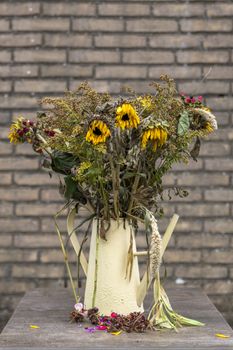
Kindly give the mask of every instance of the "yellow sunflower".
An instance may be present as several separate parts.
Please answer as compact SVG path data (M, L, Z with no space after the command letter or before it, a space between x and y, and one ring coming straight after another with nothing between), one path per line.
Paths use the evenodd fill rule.
M124 129L133 128L137 128L137 127L140 122L139 116L138 115L136 111L132 106L132 105L128 103L125 103L123 104L117 108L116 115L116 126L119 127L124 130Z
M145 149L147 145L147 144L150 140L152 143L154 153L156 151L158 147L160 147L166 142L168 134L167 133L164 129L157 127L154 128L145 130L143 133L142 138L141 145L142 149Z
M96 120L92 121L89 127L88 131L86 135L86 141L91 142L95 145L99 144L100 143L104 143L107 139L107 138L111 136L111 134L110 130L106 124L101 120Z

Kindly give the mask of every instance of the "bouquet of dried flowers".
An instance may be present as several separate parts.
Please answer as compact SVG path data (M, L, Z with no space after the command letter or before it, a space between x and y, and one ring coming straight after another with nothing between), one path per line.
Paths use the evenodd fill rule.
M187 163L191 159L197 160L202 138L217 129L216 119L208 107L204 105L201 96L195 97L178 94L173 80L167 76L161 76L161 83L152 83L155 90L154 94L137 95L134 91L130 91L130 97L119 97L115 98L106 93L98 93L86 83L82 83L75 92L66 92L64 97L53 98L47 97L42 99L42 104L48 108L44 111L37 114L37 118L33 121L20 117L12 124L9 136L11 143L30 143L35 151L42 156L42 166L59 175L60 189L67 201L66 208L83 206L90 211L90 218L97 217L100 222L100 237L104 238L110 224L110 219L118 220L122 218L129 220L136 226L138 221L143 221L147 229L151 230L151 244L149 248L151 260L155 267L151 277L158 283L158 269L161 256L160 236L157 231L157 225L154 215L162 215L162 209L160 203L166 190L163 185L163 177L172 167L174 163L181 162ZM157 324L162 324L168 327L175 327L182 319L174 319L174 315L162 287L156 289L155 296L156 301L150 313L150 318ZM169 196L173 193L181 197L188 194L182 189L175 187L169 189ZM66 252L60 235L64 256ZM160 295L156 294L159 289ZM66 260L68 271L69 267Z

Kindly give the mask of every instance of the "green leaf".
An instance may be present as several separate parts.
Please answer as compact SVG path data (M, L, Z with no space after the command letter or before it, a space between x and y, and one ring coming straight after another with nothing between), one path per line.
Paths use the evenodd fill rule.
M65 184L65 190L64 194L65 198L69 200L69 199L73 198L74 195L76 191L77 187L77 185L71 176L67 176L64 178Z
M79 190L77 184L74 180L71 175L67 175L69 176L64 177L65 185L65 190L64 195L67 200L74 199L84 204L86 204L86 199L83 195Z
M181 136L185 134L189 128L190 124L189 115L187 111L184 111L180 116L178 124L178 128L177 132L179 136Z
M54 171L63 174L69 174L71 170L71 168L79 164L78 158L69 153L57 151L54 151L52 155L52 162L51 166Z

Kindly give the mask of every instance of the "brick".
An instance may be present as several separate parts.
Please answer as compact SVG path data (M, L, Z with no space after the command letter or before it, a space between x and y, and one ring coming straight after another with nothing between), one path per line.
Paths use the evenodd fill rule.
M208 81L204 82L200 81L193 81L191 82L185 82L181 84L181 82L178 86L180 91L184 91L187 94L192 94L193 91L198 91L198 94L204 95L205 94L218 94L220 90L222 94L226 93L226 94L230 91L230 87L229 83L224 82L212 81Z
M231 128L227 128L226 127L222 128L219 128L216 132L209 135L208 139L212 141L215 140L220 141L233 140L233 130Z
M204 233L189 233L188 235L186 234L179 234L177 238L176 243L177 247L184 248L201 248L205 247L208 248L225 247L229 245L229 236L227 235L210 233L212 234Z
M40 278L47 278L45 279L52 278L62 278L64 275L64 266L54 265L50 264L50 265L45 264L35 265L29 264L31 265L14 265L12 269L12 275L13 277L22 278L30 278L34 279L35 277Z
M9 20L5 19L0 19L0 31L8 31L10 26L10 24Z
M192 78L193 79L197 78L196 79L201 77L201 71L200 67L189 66L185 65L183 66L166 65L162 66L155 66L149 67L149 77L152 78L157 79L163 74L167 74L171 76L175 79L188 79Z
M14 245L18 248L46 248L51 247L55 248L56 247L60 247L60 244L56 233L54 232L54 234L50 234L46 233L42 234L32 234L28 233L19 235L16 235L14 241ZM55 224L54 226L54 230L55 232Z
M7 51L0 51L0 62L5 62L9 63L11 60L11 52Z
M209 282L204 284L204 291L208 294L212 295L213 294L232 294L233 292L233 283L229 280L219 280L221 281Z
M202 223L199 219L198 221L193 219L192 220L184 218L181 219L183 220L179 220L177 224L176 229L179 232L190 232L190 231L194 232L198 232L202 230Z
M203 258L206 262L210 263L225 264L232 264L233 262L233 250L231 249L216 249L214 250L207 250L203 252Z
M2 200L2 204L0 208L0 216L6 216L13 215L13 204L4 202ZM2 190L0 187L0 192L1 194Z
M59 193L58 188L54 189L43 189L41 192L41 199L42 201L51 202L64 202L64 197Z
M7 127L2 127L0 130L0 138L3 139L8 139L9 132L9 128ZM5 146L5 148L9 148L10 150L12 149L11 146L12 146L9 142L9 140L6 141L8 142L4 142Z
M87 47L91 47L92 43L92 38L90 35L84 34L73 34L69 33L67 34L45 34L45 46L53 47L57 48L58 47L76 47L74 48L81 47L85 48Z
M94 89L100 93L104 93L107 92L112 94L116 94L121 92L121 83L118 81L100 80L90 81L89 79L90 84ZM70 83L70 89L73 90L77 88L80 85L81 81L80 81L75 80Z
M46 216L55 215L61 208L61 204L36 204L32 203L34 204L17 204L16 207L16 215L21 216L36 216L41 215Z
M127 73L127 78L145 78L147 73L147 69L146 67L130 66L126 65L114 66L109 66L105 65L103 66L97 66L96 69L96 77L99 78L119 78L124 79L126 76L126 71Z
M205 48L226 48L233 47L233 39L232 35L229 35L225 34L223 35L212 35L206 36L204 41L203 44Z
M229 115L229 113L227 112L219 112L215 111L214 113L218 123L219 128L221 126L225 126L229 125L230 120Z
M211 107L214 111L215 109L222 110L228 110L233 108L233 99L230 97L212 97L207 100L209 106L210 104L211 106Z
M145 64L166 63L170 63L174 61L174 56L172 52L168 51L143 51L139 50L141 51L135 51L123 52L123 62L126 63L140 63Z
M0 77L7 77L5 78L14 77L24 77L28 76L29 77L33 77L38 75L38 67L30 65L12 65L14 66L8 65L1 65L0 68Z
M13 145L5 142L0 142L0 155L4 155L11 154L13 150Z
M0 187L0 198L1 200L12 201L21 201L25 200L30 201L38 199L38 190L36 189L32 189L18 186L17 188L12 187L7 189L7 192L4 187L4 189L1 189Z
M87 3L67 2L69 3L61 2L62 3L54 2L46 2L48 3L43 3L43 12L45 15L56 16L65 16L69 15L76 16L91 16L95 14L95 8L96 8L95 4L91 3Z
M30 19L13 19L12 23L13 29L13 30L18 31L40 31L38 32L45 31L65 31L69 30L70 22L69 24L69 19L57 18L59 19L44 19L36 18L32 20Z
M9 3L8 1L6 2L2 2L0 5L0 16L30 16L39 14L40 10L40 6L38 2L28 2L24 3L20 2Z
M222 202L229 201L233 201L233 190L229 189L222 189L216 188L218 189L209 190L205 190L204 197L205 195L205 200L210 201L218 201Z
M145 32L154 33L159 32L157 33L164 32L174 32L178 30L178 25L176 21L174 20L163 20L139 19L135 20L134 19L130 20L127 20L126 25L126 30L130 32Z
M66 58L66 55L65 50L58 50L52 49L54 50L47 50L41 49L39 50L15 50L14 54L14 58L16 62L64 62Z
M7 185L12 183L12 174L10 173L3 173L2 171L0 178L0 185Z
M217 3L208 5L207 8L207 16L212 17L233 16L233 4L221 3Z
M12 249L12 248L7 250L5 249L0 249L0 262L5 262L3 263L10 262L32 262L37 260L37 252L36 250L32 251L33 250Z
M205 169L207 170L224 171L229 171L233 170L232 158L225 158L221 159L220 157L217 162L217 167L216 164L216 159L206 159L205 162Z
M34 80L27 80L23 79L25 80L14 81L14 88L16 92L38 92L42 93L57 92L63 92L66 88L66 81L62 81L56 80L57 81L51 80L38 80L40 79Z
M25 158L21 157L13 158L15 157L11 157L9 158L2 158L0 164L0 169L3 170L13 170L15 169L20 170L24 169L25 170L30 169L28 170L34 169L38 169L38 159Z
M170 249L166 251L164 255L164 259L165 263L178 263L187 262L199 262L201 257L201 252L197 250L177 250L179 249L173 250Z
M106 32L123 31L124 27L123 21L119 19L112 19L90 18L92 19L87 18L83 19L84 18L80 18L78 19L74 19L73 22L73 30L76 31L99 32L97 31Z
M229 175L225 174L213 173L204 173L196 174L188 173L184 173L177 176L177 184L180 185L185 186L204 187L220 185L229 185ZM199 181L196 180L199 179Z
M120 56L119 52L114 51L100 50L94 50L96 51L88 50L71 50L69 54L69 61L72 62L88 63L92 62L101 63L116 63L120 61Z
M196 162L192 160L187 164L182 163L178 163L174 164L173 169L175 171L197 171L203 168L203 161L200 159Z
M0 37L0 45L3 47L21 47L21 46L25 47L27 46L28 47L40 45L42 41L42 36L39 34L1 34Z
M200 154L200 156L215 156L213 157L220 156L229 156L231 152L231 148L229 144L230 143L216 142L205 142L205 143L201 149Z
M145 16L150 14L150 8L148 4L126 4L122 3L114 4L105 3L103 4L99 4L98 7L98 12L100 15L107 16L131 16L129 17L136 16Z
M27 173L19 172L18 170L18 172L14 174L14 182L18 185L27 185L31 187L32 186L50 185L58 184L58 181L55 175L51 178L48 173L36 171L36 173L31 173L25 172Z
M183 278L188 278L195 279L200 278L211 279L222 278L226 278L228 274L228 271L226 267L212 266L207 266L180 266L175 269L175 276Z
M145 36L131 35L97 35L94 40L96 48L97 47L118 47L116 48L123 47L127 48L132 47L137 47L141 48L145 46L146 46L146 38Z
M79 65L71 64L73 65L68 65L64 64L66 65L60 65L42 66L41 69L41 73L42 77L91 77L93 73L93 67L90 65ZM53 86L55 85L53 82Z
M226 79L233 79L233 71L231 66L220 66L214 65L211 70L209 76L208 74L208 79L221 79L219 80ZM209 70L209 68L208 67L204 67L204 76Z
M15 280L13 284L12 281L13 280L7 281L5 279L3 284L1 280L0 287L0 293L4 295L4 294L9 295L10 293L12 294L16 294L25 293L25 292L35 288L36 286L36 285L34 281L19 281Z
M13 239L11 234L10 236L9 232L6 236L6 234L0 234L0 247L8 247L12 246L12 243Z
M8 126L11 121L11 117L9 111L3 111L1 112L0 125L5 125L6 123Z
M10 92L11 90L11 82L9 81L1 81L0 92Z
M8 109L17 108L15 109L24 108L35 108L38 104L38 102L36 98L24 96L10 96L6 94L7 95L1 96L0 95L0 100L1 108Z
M179 63L225 63L229 61L229 53L226 51L178 51L177 54L177 59Z
M219 219L221 218L214 220L205 220L204 225L205 230L209 232L209 233L213 232L214 233L233 233L233 220L231 219Z
M31 144L20 144L15 146L15 154L20 155L35 155L35 152L32 147ZM24 117L26 116L23 113Z
M177 210L183 218L184 217L199 217L220 216L225 216L229 215L230 211L230 209L229 204L197 204L191 203L193 204L189 204L185 203L187 204L180 204L177 206Z
M179 4L175 4L169 3L167 4L155 4L153 7L153 12L154 16L175 17L183 17L202 16L204 11L204 7L203 4L185 4L187 3Z
M43 263L60 263L64 262L64 258L61 249L45 249L41 253L40 257L40 261ZM77 256L75 253L73 249L71 249L73 250L68 252L69 261L74 263L77 262Z
M1 232L5 232L3 233L10 232L32 232L37 231L39 227L37 219L23 219L12 217L14 218L7 219L3 218L5 219L0 218L0 224Z
M189 35L191 34L183 35L164 35L160 34L162 35L154 35L153 37L149 38L149 44L151 47L158 48L185 48L196 47L200 47L202 41L202 37L197 35Z
M180 21L181 29L182 31L187 32L228 32L232 30L232 24L230 20L225 20L227 19L221 20L200 19L190 19L186 20L182 20ZM206 38L205 37L203 40L204 44L206 40Z

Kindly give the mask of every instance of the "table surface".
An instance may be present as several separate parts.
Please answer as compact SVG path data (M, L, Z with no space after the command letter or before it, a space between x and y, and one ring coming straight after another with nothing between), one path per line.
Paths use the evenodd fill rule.
M7 349L76 349L154 349L217 349L221 350L228 349L233 349L233 332L222 316L216 309L207 296L198 289L188 288L183 286L176 288L168 288L167 293L175 310L188 317L200 320L206 324L204 327L187 327L180 329L178 333L170 330L156 331L149 331L143 334L133 333L128 334L124 333L118 336L116 336L100 331L90 334L84 330L85 325L73 323L69 323L69 314L73 307L73 299L71 293L66 289L39 289L26 293L16 309L12 317L4 329L0 336L0 350ZM215 336L216 332L231 336L227 339L219 338ZM31 329L29 325L36 325L41 328L36 329Z

